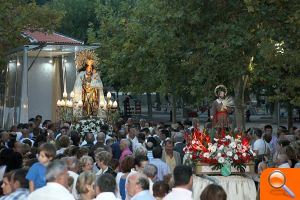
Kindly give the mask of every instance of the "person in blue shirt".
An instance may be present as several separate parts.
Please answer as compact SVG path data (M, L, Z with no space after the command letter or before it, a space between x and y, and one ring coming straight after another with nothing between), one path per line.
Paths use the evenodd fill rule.
M49 163L52 159L53 160L56 155L56 149L54 145L53 144L45 143L40 146L40 151L38 157L38 162L32 165L32 166L29 170L26 176L26 178L29 182L29 188L30 192L34 192L33 191L46 185L46 167Z

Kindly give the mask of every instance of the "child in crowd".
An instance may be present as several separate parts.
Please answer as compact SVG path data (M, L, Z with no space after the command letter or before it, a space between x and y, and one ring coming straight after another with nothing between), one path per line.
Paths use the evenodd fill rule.
M32 166L29 170L26 176L26 178L29 182L29 188L30 192L32 192L37 189L46 185L46 167L49 163L49 162L55 158L56 154L56 149L54 145L49 143L45 143L40 146L40 151L38 157L38 162L32 165Z

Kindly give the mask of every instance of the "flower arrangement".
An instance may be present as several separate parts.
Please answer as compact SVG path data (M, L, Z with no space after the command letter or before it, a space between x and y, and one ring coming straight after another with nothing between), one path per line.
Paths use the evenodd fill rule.
M84 119L80 120L76 123L75 122L74 129L77 130L81 135L85 135L83 134L90 132L94 134L100 132L101 128L101 127L104 123L102 119L99 119L92 118L88 119Z
M232 166L241 172L245 172L246 164L251 161L255 155L250 146L249 139L241 134L225 133L225 131L223 130L220 137L214 138L213 141L204 129L202 133L198 130L194 130L193 135L186 135L187 146L184 149L185 153L190 154L190 159L194 162L199 162L206 163L212 166L212 170L218 170L225 166Z

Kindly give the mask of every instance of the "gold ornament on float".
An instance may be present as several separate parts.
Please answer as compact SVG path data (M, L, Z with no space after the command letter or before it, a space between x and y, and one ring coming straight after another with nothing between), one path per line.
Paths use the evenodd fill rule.
M77 53L76 52L75 62L77 71L78 70L85 66L86 65L88 60L92 60L93 62L94 67L98 65L99 63L99 59L94 51L88 50L85 50L81 51Z

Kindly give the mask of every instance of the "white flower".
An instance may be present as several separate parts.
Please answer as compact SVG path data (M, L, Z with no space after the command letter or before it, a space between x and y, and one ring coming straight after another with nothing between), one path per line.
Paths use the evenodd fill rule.
M240 143L242 141L239 139L235 139L235 142Z
M231 136L230 135L226 135L225 138L229 140L231 139Z
M240 144L238 144L237 147L237 149L241 150L242 149L242 145Z
M221 150L225 147L222 145L217 149Z
M233 154L231 151L228 151L226 154L226 155L231 157Z
M220 157L219 159L218 157L218 163L222 163L221 164L225 162L225 161L224 157Z
M209 153L207 152L203 154L203 157L208 158L209 158Z
M243 153L242 156L245 157L246 157L246 153Z
M238 160L239 159L237 154L234 155L234 160Z
M216 152L217 148L216 146L211 146L210 150L212 153Z
M257 154L253 152L253 156L255 157L256 155Z
M219 153L218 152L217 157L221 157L221 155L223 154Z
M212 143L208 143L208 147L211 147L212 145Z
M220 139L214 138L214 141L218 142L219 140Z
M234 148L236 148L236 143L235 142L231 142L229 145L229 147Z

